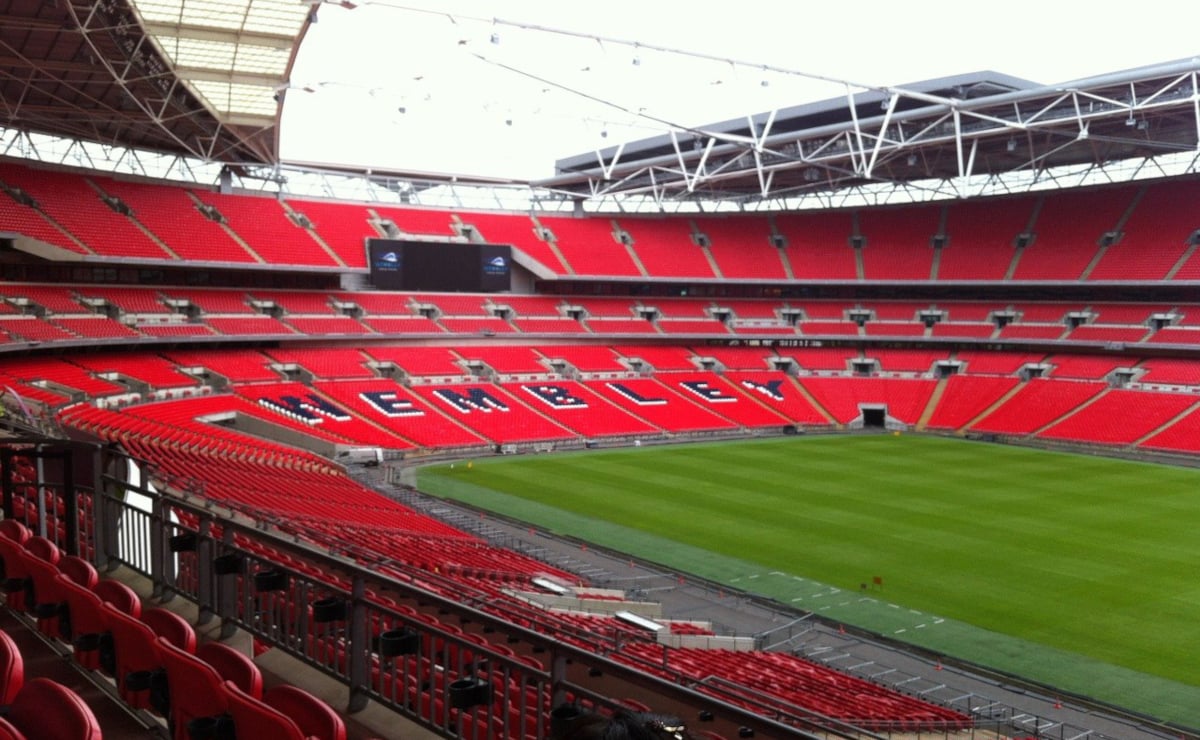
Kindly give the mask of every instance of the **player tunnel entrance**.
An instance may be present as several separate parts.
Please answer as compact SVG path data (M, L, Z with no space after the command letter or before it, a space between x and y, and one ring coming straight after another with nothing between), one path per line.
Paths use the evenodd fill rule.
M850 429L882 430L899 430L906 429L908 425L889 415L887 404L879 403L860 403L858 416L847 425Z

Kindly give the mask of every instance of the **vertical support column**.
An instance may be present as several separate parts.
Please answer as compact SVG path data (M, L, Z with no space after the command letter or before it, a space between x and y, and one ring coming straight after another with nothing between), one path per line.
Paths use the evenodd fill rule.
M211 539L211 519L206 516L200 519L198 526L196 556L197 582L199 609L197 625L204 625L211 621L216 614L214 606L216 599L213 559L214 555L213 543Z
M0 484L2 488L2 507L5 520L13 518L14 511L13 506L14 488L11 471L14 452L11 448L0 449Z
M70 555L79 556L81 552L79 539L78 500L79 493L75 484L75 472L74 467L76 450L70 447L64 447L62 454L62 487L60 498L64 504L66 550Z
M106 516L109 509L107 502L107 492L105 488L105 472L113 459L105 447L98 446L95 450L91 484L92 492L92 506L89 514L93 549L91 561L98 569L107 569L109 556L112 551L109 546L108 537L110 516ZM115 531L115 520L110 528Z
M170 555L166 543L165 531L166 523L166 507L162 496L152 496L151 515L149 519L150 573L152 584L152 595L156 598L163 599L164 591L165 577L168 571L167 559Z
M361 575L356 575L352 583L350 620L347 650L349 659L348 663L350 691L347 711L353 713L362 710L367 703L366 689L369 677L367 655L369 644L367 625L368 616L365 595L365 583Z
M218 593L217 612L222 620L220 634L223 639L229 639L237 630L237 614L240 606L248 621L252 614L251 606L253 595L246 578L246 562L234 549L234 535L231 528L223 527L222 542L226 547L225 552L237 560L236 572L223 575L218 581ZM243 579L244 585L241 596L245 603L238 605L239 590L237 586L239 576Z

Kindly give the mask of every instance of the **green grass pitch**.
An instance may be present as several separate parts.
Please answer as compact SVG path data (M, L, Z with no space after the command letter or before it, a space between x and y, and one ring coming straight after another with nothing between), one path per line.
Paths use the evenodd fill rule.
M1200 470L933 437L882 434L806 437L490 459L421 469L418 485L430 493L454 497L686 571L728 583L896 637L1177 722L1196 725L1200 695Z

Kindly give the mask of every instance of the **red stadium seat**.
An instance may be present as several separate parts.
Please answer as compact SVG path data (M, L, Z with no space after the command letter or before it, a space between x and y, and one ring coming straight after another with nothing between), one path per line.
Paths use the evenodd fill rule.
M99 579L97 571L92 564L77 556L68 555L63 557L58 564L59 571L76 583L86 588L91 589L97 585Z
M95 584L93 591L102 602L109 602L120 611L137 619L141 619L141 601L137 594L129 587L118 581L110 579L104 579Z
M228 708L227 696L224 681L214 668L194 655L184 651L162 636L156 641L166 671L167 685L170 702L170 719L174 726L174 740L190 740L189 725L194 721L204 723L226 712Z
M25 609L35 615L39 631L46 635L58 635L58 610L64 599L56 579L59 574L57 563L59 556L58 548L47 539L35 536L26 543L25 560L24 566L28 575L26 582Z
M25 735L4 718L0 717L0 740L27 740Z
M13 519L0 520L0 536L7 538L23 545L32 535L29 529L20 522Z
M150 709L150 686L152 675L164 667L155 633L142 621L123 612L107 601L103 607L106 620L113 639L115 675L119 693L125 702L138 709Z
M100 667L99 651L101 636L108 631L108 623L103 610L104 603L96 593L74 582L64 574L60 573L57 577L57 585L66 605L65 611L59 615L59 635L73 644L75 660L83 667L94 670Z
M24 609L24 602L25 582L28 577L28 571L25 562L26 553L22 543L7 537L0 537L0 561L3 565L5 579L3 585L6 596L6 605L11 609L20 611Z
M270 738L274 740L305 740L306 735L292 718L258 699L244 692L233 681L225 681L224 685L230 714L233 720L235 732L238 737L261 738Z
M196 651L197 657L212 666L223 679L233 683L244 693L256 699L262 698L263 680L261 671L248 656L224 644L215 641L201 644Z
M292 719L301 729L305 736L319 740L346 740L346 727L341 717L327 704L316 697L301 689L290 685L279 685L265 692L264 702L279 712Z
M182 617L166 609L156 607L145 610L141 615L141 619L157 636L165 638L173 645L186 652L192 654L196 652L197 639L194 628Z
M12 725L28 737L35 737L41 740L100 740L102 736L100 725L89 707L76 693L64 686L46 678L34 678L29 681L16 696L7 716Z
M18 646L10 635L0 630L0 706L9 706L24 684L24 662Z

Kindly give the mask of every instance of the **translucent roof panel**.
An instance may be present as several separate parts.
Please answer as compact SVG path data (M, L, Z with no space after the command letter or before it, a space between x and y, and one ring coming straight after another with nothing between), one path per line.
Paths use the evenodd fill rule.
M137 0L135 5L145 28L174 67L176 74L204 99L214 112L224 121L248 122L273 120L277 112L276 91L286 83L292 51L308 17L310 6L295 0Z

